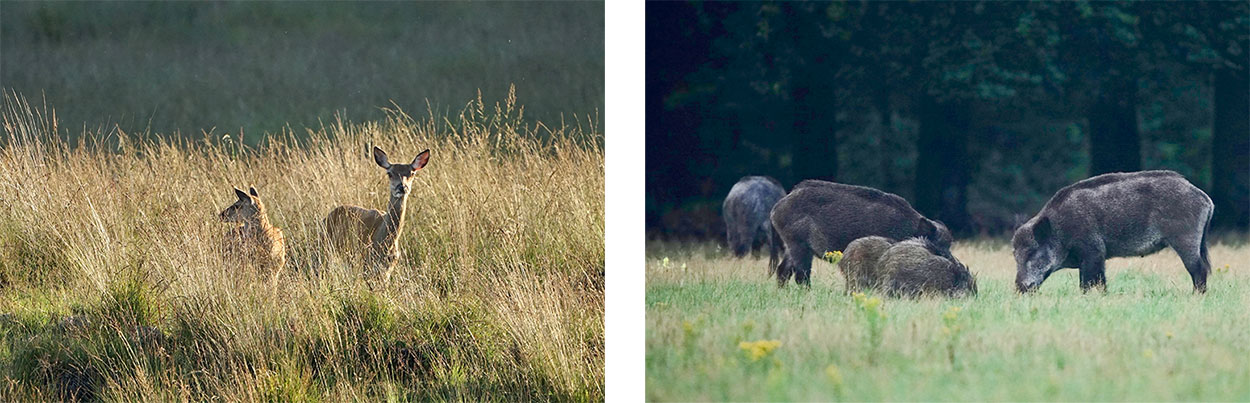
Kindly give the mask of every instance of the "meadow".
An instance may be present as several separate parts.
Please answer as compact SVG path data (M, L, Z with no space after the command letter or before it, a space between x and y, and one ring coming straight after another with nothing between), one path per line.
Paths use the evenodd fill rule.
M384 119L351 123L329 118L319 127L271 134L255 145L221 134L186 135L136 134L117 129L82 133L80 126L58 127L53 108L8 92L0 109L0 352L0 401L87 400L131 401L154 400L529 400L594 401L604 395L604 162L601 130L592 119L569 125L545 125L526 118L511 92L498 103L473 99L456 112L387 110ZM430 164L416 174L400 244L404 254L389 282L363 278L360 264L328 252L322 219L340 203L384 209L387 196L385 174L367 154L373 144L384 148L395 161L406 161L428 147ZM274 284L266 274L224 265L220 243L230 226L216 215L236 200L231 188L253 185L267 204L271 222L286 233L289 261Z
M709 400L970 401L1103 400L1132 401L1250 401L1250 246L1236 239L1210 246L1213 271L1206 295L1194 295L1189 275L1171 249L1145 257L1108 260L1108 293L1079 291L1077 270L1063 270L1051 276L1035 294L1021 296L1013 290L1015 267L1009 244L1002 241L956 242L952 252L977 276L978 295L973 298L901 300L872 295L848 296L838 268L820 260L814 262L811 289L790 285L781 289L766 274L767 256L734 260L728 252L710 244L653 243L648 246L646 266L646 399L653 401L694 401Z

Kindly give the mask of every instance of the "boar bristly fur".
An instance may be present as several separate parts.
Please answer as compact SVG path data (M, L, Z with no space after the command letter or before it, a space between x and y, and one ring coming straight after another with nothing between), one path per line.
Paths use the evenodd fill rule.
M1210 268L1206 239L1214 209L1211 199L1182 176L1173 171L1144 171L1138 172L1104 174L1077 182L1058 191L1037 214L1016 230L1012 240L1017 269L1016 286L1020 293L1036 290L1051 273L1063 268L1078 268L1080 272L1080 287L1085 291L1093 287L1106 291L1105 260L1112 257L1143 256L1170 246L1178 255L1191 276L1195 292L1204 293Z
M893 244L892 240L878 236L870 236L857 239L849 244L845 249L843 257L838 265L845 279L846 289L848 293L864 291L877 288L880 284L877 268L878 262L882 256Z
M785 190L778 181L770 177L760 176L746 176L739 180L732 188L723 203L722 213L725 222L727 243L735 256L741 258L754 249L757 244L766 243L769 247L769 269L770 276L775 270L781 246L781 242L775 242L776 238L768 215L778 200L785 196Z
M923 237L930 239L941 249L949 250L952 235L942 223L925 218L899 196L870 188L808 179L800 183L774 206L770 219L784 244L784 254L776 272L778 284L784 286L792 275L798 284L810 285L811 261L814 255L843 250L854 240L868 236L880 236L892 239Z
M942 248L926 238L913 238L893 244L881 257L878 264L881 287L889 297L898 297L913 298L924 296L943 296L953 298L959 298L977 295L975 278L966 267L952 256L947 249Z

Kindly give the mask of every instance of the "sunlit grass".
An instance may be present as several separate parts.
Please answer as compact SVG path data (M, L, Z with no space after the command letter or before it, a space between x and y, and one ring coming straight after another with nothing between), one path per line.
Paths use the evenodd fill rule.
M956 243L953 253L978 276L979 294L972 298L904 300L848 295L836 267L815 259L811 289L790 286L780 290L767 275L767 259L734 259L714 245L650 244L647 252L646 333L647 398L660 401L721 400L749 401L768 400L930 401L937 400L1227 400L1250 400L1250 336L1250 293L1250 247L1217 243L1210 250L1213 271L1207 295L1193 295L1189 276L1174 253L1165 251L1147 257L1108 260L1108 294L1081 294L1075 269L1062 271L1049 278L1035 295L1019 296L1012 287L1016 268L1008 246L1001 243ZM741 343L775 339L781 347L771 352L769 366L744 360Z
M495 106L476 100L459 115L416 118L395 110L383 122L336 124L248 148L221 138L136 140L123 133L88 133L79 144L63 144L49 109L28 106L20 97L5 96L0 157L0 401L96 397L107 400L206 399L246 400L519 399L597 400L603 398L604 175L598 127L546 127L520 119L512 97ZM367 154L371 145L381 146L399 161L431 148L430 164L416 175L400 245L405 253L389 283L363 279L363 267L327 253L322 220L335 205L351 204L384 209L387 195L384 173ZM275 287L263 275L225 267L218 246L228 227L216 214L234 200L232 187L255 185L268 207L271 222L286 233L289 262Z

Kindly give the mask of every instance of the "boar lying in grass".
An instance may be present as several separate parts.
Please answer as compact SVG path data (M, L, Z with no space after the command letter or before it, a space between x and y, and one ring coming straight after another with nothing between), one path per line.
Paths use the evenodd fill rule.
M925 237L934 242L939 249L949 250L952 238L950 232L942 223L923 217L899 196L870 188L809 179L800 183L774 206L771 218L774 229L784 243L785 251L776 272L778 284L783 287L793 275L797 284L810 285L811 261L814 255L843 250L854 240L873 235L894 239Z
M734 185L723 203L722 212L726 227L727 241L735 256L741 258L754 249L757 243L767 243L769 247L769 273L774 272L782 244L774 235L769 216L773 206L787 193L778 181L770 177L760 176L745 176Z
M956 299L977 294L975 278L966 267L951 255L948 249L944 249L926 238L913 238L895 243L885 237L871 236L855 240L847 247L843 259L838 263L846 279L848 293L873 289L884 291L888 296L913 298L925 295L944 296Z
M847 293L860 292L875 288L879 285L877 265L881 257L893 244L892 240L878 236L870 236L857 239L853 241L845 248L842 260L837 263L845 279Z
M1035 291L1049 275L1062 268L1080 268L1080 287L1086 292L1091 286L1106 291L1104 260L1111 257L1143 256L1170 247L1177 253L1191 276L1195 292L1204 293L1210 268L1206 239L1214 209L1211 199L1179 174L1171 171L1143 171L1128 173L1111 173L1088 178L1061 189L1049 200L1039 213L1016 230L1012 242L1017 268L1016 287L1020 293Z

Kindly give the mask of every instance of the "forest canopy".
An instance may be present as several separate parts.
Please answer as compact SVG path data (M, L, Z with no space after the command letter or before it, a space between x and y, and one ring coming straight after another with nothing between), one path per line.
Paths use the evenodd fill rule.
M1245 231L1250 224L1250 83L1247 79L1250 2L1092 2L1044 2L647 3L647 144L646 213L649 238L723 238L718 204L740 176L769 174L788 186L813 178L874 187L903 196L924 215L944 221L958 236L1006 234L1037 211L1056 190L1078 180L1106 172L1166 169L1177 171L1210 195L1216 205L1216 229Z

